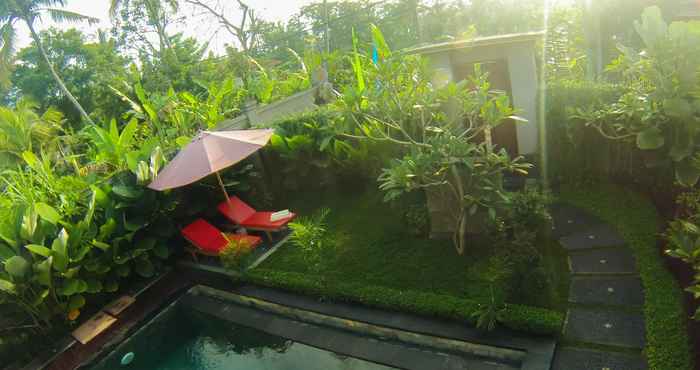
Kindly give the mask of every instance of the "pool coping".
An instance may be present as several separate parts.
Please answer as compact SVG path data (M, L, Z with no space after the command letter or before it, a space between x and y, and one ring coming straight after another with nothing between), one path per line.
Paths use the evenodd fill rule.
M525 355L524 351L510 348L496 347L406 331L385 326L367 323L323 314L283 305L239 294L201 285L197 285L190 289L187 294L195 299L191 302L192 306L197 307L196 298L204 297L227 303L265 312L287 319L359 334L376 338L380 338L450 353L458 353L474 357L491 358L510 363L521 363ZM337 352L342 351L342 348L333 348Z
M521 370L539 370L550 369L553 360L556 343L555 338L547 336L539 336L521 333L499 327L490 333L472 327L468 324L453 320L448 320L431 317L419 316L414 314L378 309L351 303L322 301L315 298L272 288L263 287L249 284L244 284L228 290L232 293L307 311L384 327L425 335L495 347L524 351L526 355L521 364Z

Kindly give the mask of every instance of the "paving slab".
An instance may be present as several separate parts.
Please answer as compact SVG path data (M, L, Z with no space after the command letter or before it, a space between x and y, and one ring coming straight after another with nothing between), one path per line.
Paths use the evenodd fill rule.
M570 253L569 258L571 272L575 274L631 274L637 272L634 258L629 249L622 247L578 251L575 253Z
M557 238L571 234L593 226L602 224L602 221L596 217L580 209L564 203L554 203L550 208L550 213L553 219L552 233L555 238Z
M636 276L616 276L606 277L584 276L572 277L569 292L569 302L583 304L598 304L624 306L643 306L644 298L643 290L640 278Z
M625 241L617 231L609 225L603 224L580 229L583 231L575 232L560 238L559 240L562 246L568 250L575 250L602 247L617 246L623 245Z
M641 355L634 355L622 353L597 351L593 350L568 347L558 348L552 367L553 370L600 370L604 369L615 370L646 370L647 366L644 359Z
M569 340L606 345L630 348L643 348L645 341L644 319L642 313L630 313L606 310L595 310L579 308L571 308L568 314L566 325L564 331L564 337Z

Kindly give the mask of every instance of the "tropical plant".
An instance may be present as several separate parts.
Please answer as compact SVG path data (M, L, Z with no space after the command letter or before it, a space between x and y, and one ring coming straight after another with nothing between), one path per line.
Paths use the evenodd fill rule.
M665 22L658 7L645 8L641 21L635 22L635 30L645 45L642 52L625 47L621 48L623 54L608 67L608 71L620 73L627 90L616 103L599 109L578 109L574 116L595 128L607 139L633 141L640 150L663 152L664 157L654 162L673 165L677 181L684 186L694 186L700 177L697 121L700 114L700 106L697 93L700 85L697 72L700 68L700 22L674 22L669 25Z
M332 246L332 241L328 239L326 220L330 212L329 208L323 208L311 216L299 217L296 221L288 223L291 230L291 242L295 245L303 250L304 258L308 266L312 271L316 271L321 266L320 262L328 248Z
M686 288L687 292L691 293L696 300L700 298L700 226L698 226L700 219L697 214L692 219L678 219L671 222L666 233L666 237L670 245L666 252L668 255L681 260L690 265L694 272L694 277L691 285ZM700 308L698 308L692 317L696 320L700 320Z
M9 64L7 60L14 52L15 28L17 22L23 22L28 28L33 41L37 46L53 77L63 93L67 97L88 123L93 123L91 118L68 89L60 76L56 71L43 45L41 38L35 28L35 22L41 18L42 14L46 14L54 21L58 23L65 22L87 22L92 24L97 23L98 19L62 9L51 7L57 5L61 7L66 5L66 0L7 0L0 3L0 32L3 42L0 54L3 58L0 67L7 68Z
M480 303L478 307L471 316L476 319L476 324L477 328L488 331L492 331L496 326L500 318L501 312L505 309L504 295L497 293L497 285L505 279L511 274L511 268L507 260L501 256L495 255L489 259L489 266L485 278L489 285L489 294L487 299Z
M243 272L247 266L248 259L253 251L254 245L245 239L230 239L228 243L220 253L219 256L222 264L225 268L240 272Z
M28 99L20 99L14 109L7 107L0 107L0 168L7 167L12 164L16 164L21 160L23 152L37 150L54 151L57 141L57 136L62 130L61 126L62 116L60 112L50 109L40 116L35 112L36 104Z

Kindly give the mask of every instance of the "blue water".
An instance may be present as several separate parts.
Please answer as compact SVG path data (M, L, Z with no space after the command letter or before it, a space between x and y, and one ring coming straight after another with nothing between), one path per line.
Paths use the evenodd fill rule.
M112 353L90 369L98 370L238 370L387 370L392 368L323 350L198 313L186 311L177 307L171 307L123 343ZM120 364L122 357L129 352L134 352L134 360L128 365L124 366Z

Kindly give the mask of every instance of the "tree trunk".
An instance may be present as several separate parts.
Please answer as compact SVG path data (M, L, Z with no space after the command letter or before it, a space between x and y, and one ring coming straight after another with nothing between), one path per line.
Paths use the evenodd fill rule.
M90 124L94 125L93 121L77 100L68 89L60 77L55 70L52 63L51 63L40 39L40 38L36 32L31 21L27 19L24 19L30 31L32 37L34 41L37 45L39 49L42 56L47 64L50 71L54 79L55 79L64 95L68 98L84 119Z

